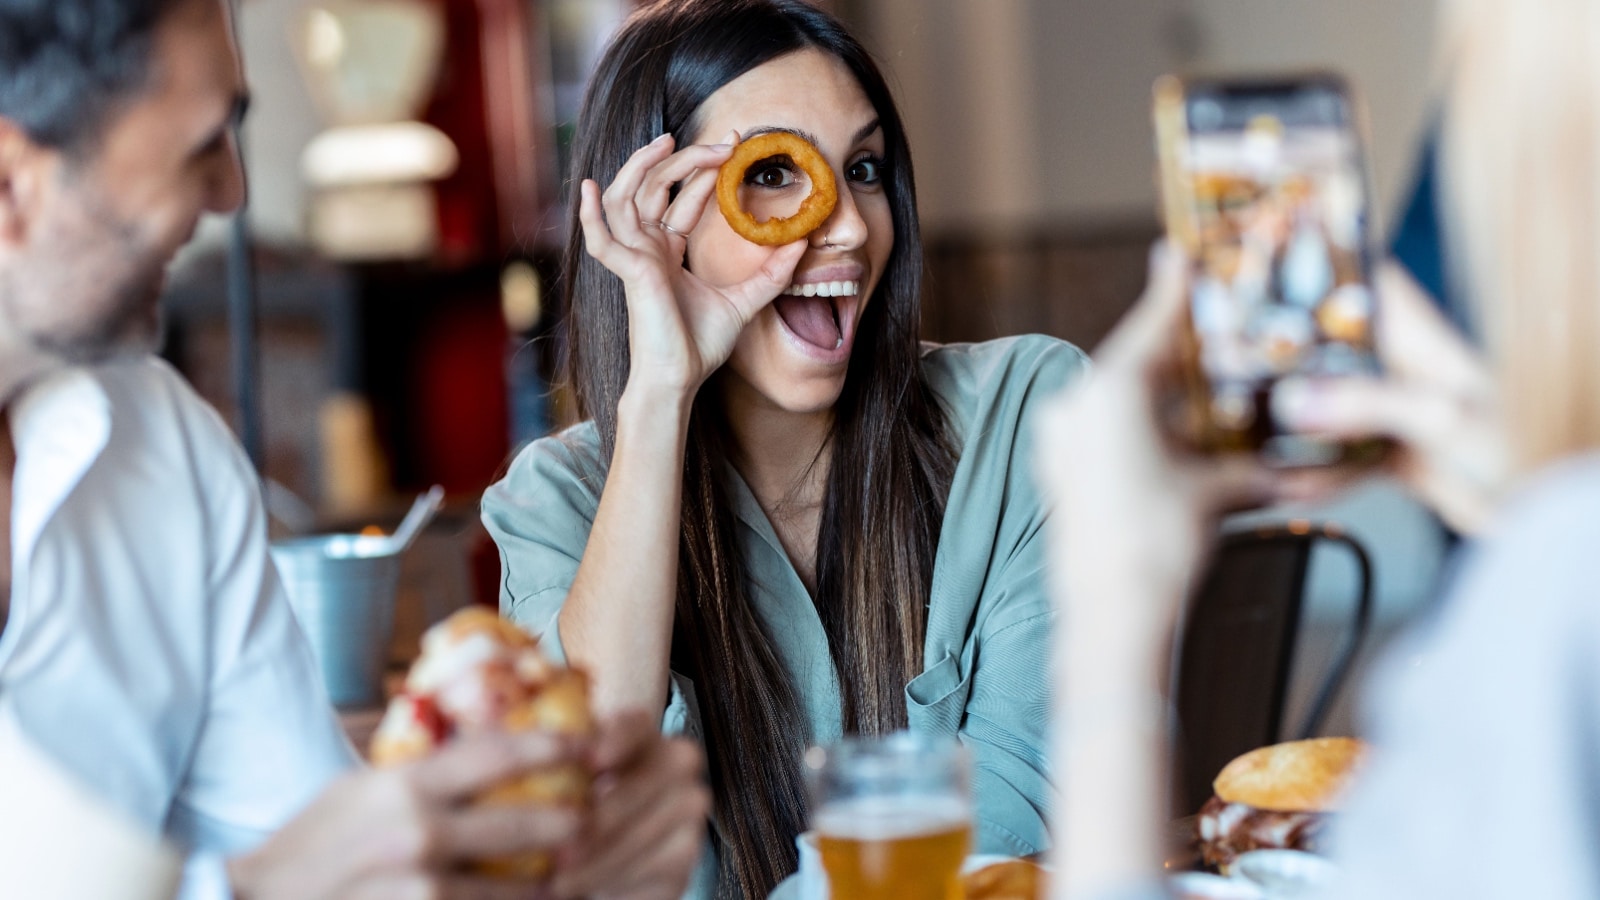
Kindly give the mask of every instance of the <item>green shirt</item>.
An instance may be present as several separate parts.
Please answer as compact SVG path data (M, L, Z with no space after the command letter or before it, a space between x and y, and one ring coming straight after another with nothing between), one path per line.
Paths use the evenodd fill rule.
M1045 576L1045 504L1032 474L1032 419L1046 399L1087 369L1087 358L1071 344L1040 336L1022 336L978 344L926 346L921 362L929 383L943 405L960 453L941 530L929 603L924 670L905 688L909 725L913 731L958 735L972 755L976 852L1019 856L1039 852L1048 846L1048 689L1053 611ZM519 454L505 477L485 493L482 516L501 553L501 602L502 613L541 636L543 648L560 658L557 617L577 570L600 500L598 435L591 422L535 442ZM828 743L841 735L840 697L828 643L814 603L745 482L731 471L742 549L752 581L750 595L798 689L813 742ZM694 685L675 672L663 729L700 737Z

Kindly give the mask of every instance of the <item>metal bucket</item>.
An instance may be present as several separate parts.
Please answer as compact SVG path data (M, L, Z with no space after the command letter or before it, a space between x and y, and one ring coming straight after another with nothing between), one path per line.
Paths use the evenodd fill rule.
M270 549L292 607L310 643L332 702L339 707L366 707L382 705L384 698L384 674L389 650L401 559L387 539L356 535L336 534L274 542Z

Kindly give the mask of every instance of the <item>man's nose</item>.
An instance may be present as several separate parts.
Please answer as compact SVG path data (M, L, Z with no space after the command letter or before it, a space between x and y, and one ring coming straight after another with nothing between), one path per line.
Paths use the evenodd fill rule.
M229 138L227 151L212 175L213 180L209 187L205 208L211 212L222 214L232 213L243 205L247 197L247 186L235 135Z

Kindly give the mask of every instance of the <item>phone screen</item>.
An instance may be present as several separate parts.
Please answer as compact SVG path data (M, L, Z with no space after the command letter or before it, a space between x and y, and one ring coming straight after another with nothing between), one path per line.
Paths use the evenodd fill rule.
M1369 281L1367 182L1359 130L1353 126L1349 96L1335 78L1313 78L1271 82L1167 82L1157 87L1157 107L1169 228L1192 256L1191 311L1199 389L1196 398L1207 450L1258 450L1272 462L1290 465L1319 465L1348 458L1354 448L1281 432L1272 420L1269 399L1273 383L1289 375L1334 376L1377 372L1373 329L1375 304Z

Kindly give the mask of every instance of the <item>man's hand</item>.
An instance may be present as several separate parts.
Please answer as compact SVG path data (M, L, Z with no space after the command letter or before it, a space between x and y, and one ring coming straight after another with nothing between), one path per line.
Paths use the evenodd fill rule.
M579 812L553 807L472 806L469 800L493 785L528 772L581 759L589 749L578 742L545 733L479 735L453 743L430 758L400 768L357 772L332 785L310 807L255 852L229 862L229 874L238 900L514 900L531 900L548 894L527 884L476 878L458 873L461 862L534 850L552 850L577 836L580 826Z
M657 722L644 714L626 713L602 723L592 756L596 777L592 814L577 841L564 850L552 886L554 896L562 898L588 897L609 900L671 900L682 895L699 860L712 801L704 780L704 757L698 747L686 740L662 737Z

